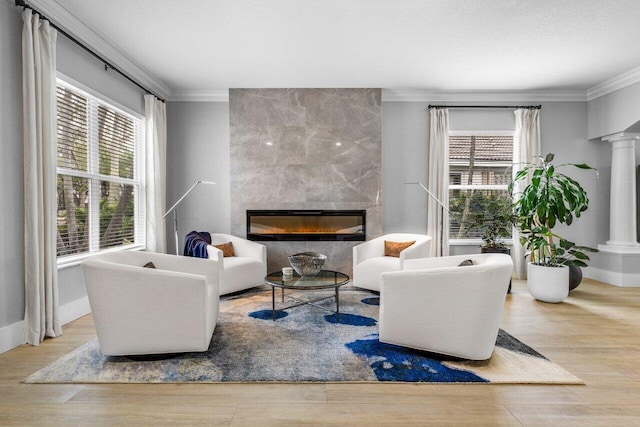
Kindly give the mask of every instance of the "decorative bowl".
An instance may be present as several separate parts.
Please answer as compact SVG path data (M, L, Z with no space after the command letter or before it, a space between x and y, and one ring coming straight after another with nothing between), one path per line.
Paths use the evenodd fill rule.
M304 252L302 253L295 254L288 256L289 261L294 270L302 277L312 277L316 275L320 272L325 261L327 259L326 255L313 252Z

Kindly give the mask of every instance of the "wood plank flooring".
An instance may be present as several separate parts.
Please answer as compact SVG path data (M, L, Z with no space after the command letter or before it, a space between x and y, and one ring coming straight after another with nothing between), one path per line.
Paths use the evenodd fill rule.
M22 346L0 355L0 425L89 425L93 426L170 425L278 426L305 425L375 426L379 425L506 426L640 426L640 288L618 288L587 279L563 304L547 304L536 302L527 294L525 282L514 281L514 292L508 297L501 327L585 381L585 386L508 385L352 384L240 384L36 385L20 384L20 380L94 337L95 333L91 315L63 327L63 337L46 341L38 347Z

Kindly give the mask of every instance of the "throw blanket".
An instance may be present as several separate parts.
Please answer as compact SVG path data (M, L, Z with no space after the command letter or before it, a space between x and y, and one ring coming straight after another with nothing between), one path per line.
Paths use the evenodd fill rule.
M211 244L212 240L209 232L204 232L190 231L185 237L184 256L198 257L203 258L208 258L207 245Z

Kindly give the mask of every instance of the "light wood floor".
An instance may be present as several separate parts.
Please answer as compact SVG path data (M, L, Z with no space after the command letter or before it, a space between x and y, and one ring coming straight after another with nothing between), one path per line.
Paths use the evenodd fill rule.
M38 347L22 346L0 355L0 425L193 425L331 425L354 426L393 425L514 426L640 426L640 288L624 289L586 280L565 303L555 305L536 302L526 293L525 282L514 281L514 293L508 297L502 322L503 328L584 380L586 386L506 385L350 384L221 385L215 384L110 385L30 385L18 383L21 379L94 337L95 333L90 315L65 326L63 337L46 341Z

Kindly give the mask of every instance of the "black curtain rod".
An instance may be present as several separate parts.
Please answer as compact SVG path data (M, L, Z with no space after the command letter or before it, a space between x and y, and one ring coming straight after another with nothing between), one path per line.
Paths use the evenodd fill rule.
M519 105L509 106L501 106L479 105L450 105L452 106L444 105L428 105L428 109L434 109L457 108L466 108L471 109L475 108L484 109L541 109L541 105L535 105L523 106Z
M105 68L105 71L111 69L116 72L141 89L146 93L154 96L163 103L165 100L150 90L146 88L117 68L115 66L65 31L58 26L36 9L29 5L23 0L15 0L15 4L17 7L21 7L25 9L29 9L40 16L40 18L49 21L50 25L60 33L103 63Z

